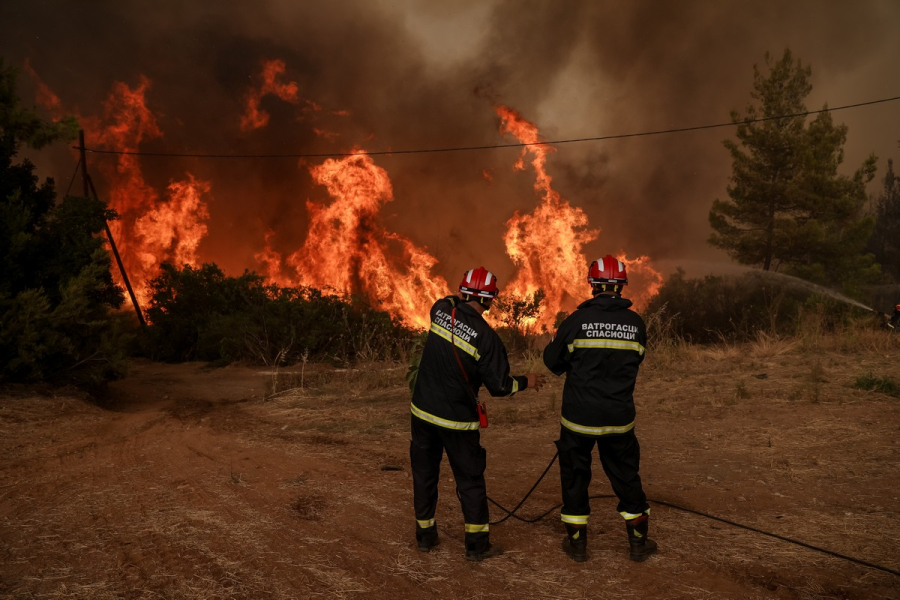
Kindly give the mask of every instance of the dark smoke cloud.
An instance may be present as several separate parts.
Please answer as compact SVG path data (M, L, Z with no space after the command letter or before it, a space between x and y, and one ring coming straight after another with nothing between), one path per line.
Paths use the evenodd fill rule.
M895 61L900 54L900 4L892 1L706 2L493 2L443 3L386 0L322 3L282 1L239 2L31 2L0 4L0 56L18 67L26 59L69 109L97 115L115 80L135 85L142 74L153 82L147 98L166 136L146 143L144 150L231 153L286 153L450 147L512 142L499 134L493 102L509 105L537 124L547 139L615 134L727 121L730 109L742 110L750 100L753 67L767 50L779 57L786 46L813 68L811 109L898 95ZM724 258L706 245L708 211L713 198L724 198L731 163L721 141L733 135L731 128L711 131L559 146L548 164L556 189L603 230L588 254L623 251L661 259ZM441 260L437 270L453 284L463 270L476 262L488 265L507 281L514 271L500 239L514 210L529 212L537 202L531 171L514 172L517 150L499 150L376 157L392 178L396 200L383 211L387 226L427 247ZM146 158L143 163L147 180L158 188L188 171L212 183L211 219L201 255L232 272L260 268L252 256L262 248L267 229L276 231L275 247L287 254L300 246L306 229L306 200L329 201L324 189L313 184L307 168L322 160L219 160ZM883 160L898 153L900 113L894 104L836 113L836 120L850 126L844 173L851 173L872 150ZM286 63L285 79L298 82L300 96L323 108L315 114L268 95L260 106L271 115L268 128L244 133L239 126L245 95L258 80L262 60L279 59ZM34 159L65 188L75 163L66 149L56 149ZM30 102L34 87L23 74L19 88ZM316 136L315 128L338 134L333 140Z

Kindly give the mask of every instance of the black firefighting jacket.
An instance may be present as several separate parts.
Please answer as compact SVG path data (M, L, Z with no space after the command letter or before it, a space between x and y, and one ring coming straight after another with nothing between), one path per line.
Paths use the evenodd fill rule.
M479 426L475 397L483 383L492 396L510 396L527 387L527 378L523 376L511 377L507 352L499 337L476 310L455 296L448 296L437 301L430 310L431 326L425 343L412 396L411 411L414 417L444 428L458 430L477 430ZM455 325L453 337L458 357L464 368L470 389L466 389L466 381L451 347L451 323L455 306Z
M646 329L642 318L629 308L633 302L620 297L600 294L580 304L577 310L563 321L553 339L544 350L543 361L556 376L566 373L561 413L561 425L578 434L593 436L624 433L633 429L635 416L633 393L640 363L644 358L646 339Z

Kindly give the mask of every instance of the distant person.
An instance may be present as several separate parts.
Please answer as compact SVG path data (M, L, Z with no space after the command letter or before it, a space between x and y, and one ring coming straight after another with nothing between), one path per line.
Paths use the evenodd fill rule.
M562 322L556 334L544 350L543 361L555 375L566 374L562 403L560 436L557 442L563 503L561 518L567 531L561 549L576 562L587 561L587 527L590 511L588 490L592 475L591 468L593 447L597 446L602 467L619 501L617 510L624 517L630 546L630 559L644 562L657 548L657 543L648 538L650 508L639 475L640 447L634 430L636 413L633 398L637 374L645 353L646 331L642 318L630 309L632 302L619 295L627 280L625 264L608 254L590 265L588 276L593 296Z
M417 547L421 552L428 552L440 542L435 518L441 460L445 449L453 473L465 523L465 555L468 560L479 561L502 554L502 547L491 544L489 537L489 515L484 474L486 467L486 451L480 444L480 426L486 426L477 398L480 387L484 385L492 396L509 396L528 388L541 389L545 376L532 373L511 377L507 352L499 337L482 317L498 293L497 280L490 271L481 267L465 272L458 293L438 300L430 310L431 324L418 368L411 404L411 433L410 456L413 479Z

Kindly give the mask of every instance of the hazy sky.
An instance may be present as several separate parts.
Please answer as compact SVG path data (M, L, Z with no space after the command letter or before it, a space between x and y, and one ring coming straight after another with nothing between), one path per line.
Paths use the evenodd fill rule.
M238 153L289 153L451 147L513 142L499 133L493 103L508 105L536 124L546 139L582 138L724 122L750 101L753 67L768 51L779 57L786 47L812 68L810 110L899 96L900 3L895 0L829 1L509 1L431 2L411 0L343 1L46 1L0 2L0 56L19 68L26 60L68 108L84 115L98 114L115 81L136 86L143 74L152 82L146 97L164 135L141 148L154 151ZM709 247L707 213L714 198L724 198L731 164L721 140L734 136L731 127L707 131L560 145L547 163L556 191L587 214L600 237L586 248L590 256L623 250L632 256L647 254L669 269L679 262L724 259ZM384 224L430 250L440 261L438 272L450 280L476 260L507 278L513 271L501 238L513 211L529 212L538 200L531 171L514 171L518 150L499 149L443 154L377 156L376 162L390 174L396 200L385 208ZM305 200L328 201L324 188L313 183L306 165L290 159L236 161L148 158L141 161L148 181L159 188L188 172L211 183L209 232L200 254L231 272L258 267L253 258L270 228L281 251L295 250L305 234ZM879 157L879 178L889 157L900 158L900 101L834 113L836 122L850 126L843 172L850 175L872 151ZM286 80L297 82L299 95L322 110L314 113L267 95L260 104L270 115L269 127L246 133L239 126L247 91L258 82L262 60L283 59ZM59 148L32 157L65 188L76 164L67 149ZM35 83L23 73L19 90L28 104L35 101Z

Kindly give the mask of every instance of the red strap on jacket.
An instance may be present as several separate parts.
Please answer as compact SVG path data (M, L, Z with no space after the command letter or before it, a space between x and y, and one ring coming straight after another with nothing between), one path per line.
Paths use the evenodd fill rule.
M481 428L488 428L488 422L486 410L483 405L472 392L468 377L460 358L459 358L455 344L455 317L456 307L454 306L451 312L451 348L464 378L466 385L475 402Z

